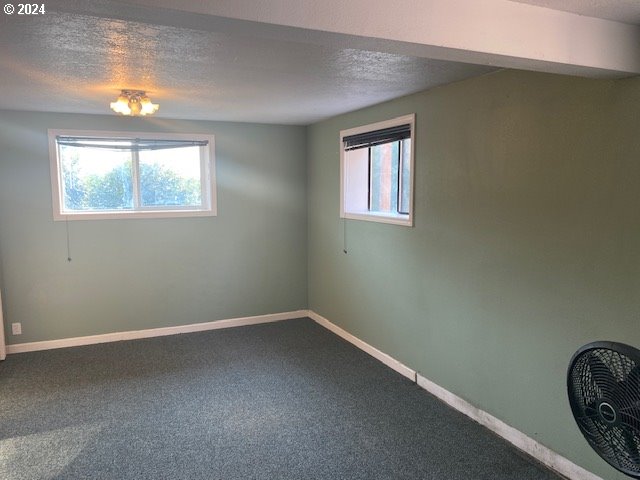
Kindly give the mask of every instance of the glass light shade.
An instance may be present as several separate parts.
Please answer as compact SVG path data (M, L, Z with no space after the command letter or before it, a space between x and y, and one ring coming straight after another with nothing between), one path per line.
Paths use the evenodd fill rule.
M143 115L152 114L156 112L159 108L159 104L153 104L147 96L141 98L140 102L141 106L141 110L140 114Z
M117 113L120 113L124 115L131 115L131 110L128 105L129 99L125 96L121 94L115 102L111 102L110 105L111 109Z

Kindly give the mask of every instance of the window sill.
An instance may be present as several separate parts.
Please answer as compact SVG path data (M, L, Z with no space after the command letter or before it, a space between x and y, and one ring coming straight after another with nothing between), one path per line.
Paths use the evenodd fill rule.
M370 212L345 212L340 216L343 218L390 224L412 227L413 225L413 218L409 215L380 213L376 212Z
M98 220L99 219L124 219L155 218L199 217L210 216L217 216L216 212L212 210L166 210L164 211L116 211L94 212L72 212L67 213L63 212L54 214L54 221Z

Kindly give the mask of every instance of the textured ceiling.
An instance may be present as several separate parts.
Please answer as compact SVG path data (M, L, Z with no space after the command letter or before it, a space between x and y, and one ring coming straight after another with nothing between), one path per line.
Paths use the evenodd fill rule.
M9 109L88 113L110 113L108 103L114 100L121 88L143 89L161 106L157 117L303 124L442 84L489 72L492 68L353 49L333 48L316 44L261 38L229 32L214 32L69 13L52 12L42 16L22 17L0 20L0 81L4 93L0 98L0 108Z
M552 9L576 13L581 15L606 19L631 24L640 25L640 0L510 0L519 3L524 3Z
M373 39L364 44L356 35L334 35L327 31L273 25L182 10L180 0L164 0L161 8L151 2L116 0L47 0L45 16L0 15L0 109L109 114L108 104L125 88L146 90L153 101L161 105L156 117L295 124L305 124L415 92L494 71L499 63L484 61L493 67L426 58L415 50L384 49ZM525 3L640 24L640 0L518 0ZM231 0L217 0L231 8L238 6ZM496 10L502 4L513 5L506 1L492 0ZM525 60L515 68L528 68ZM481 55L463 59L474 62ZM309 15L302 5L299 14Z

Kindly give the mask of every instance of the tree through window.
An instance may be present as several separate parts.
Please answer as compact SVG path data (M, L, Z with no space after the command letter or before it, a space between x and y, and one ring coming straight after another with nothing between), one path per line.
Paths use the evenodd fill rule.
M168 135L134 134L130 135L118 134L89 135L78 132L49 132L52 145L52 181L54 193L54 218L105 218L139 216L215 215L215 195L213 145L213 137L198 135Z

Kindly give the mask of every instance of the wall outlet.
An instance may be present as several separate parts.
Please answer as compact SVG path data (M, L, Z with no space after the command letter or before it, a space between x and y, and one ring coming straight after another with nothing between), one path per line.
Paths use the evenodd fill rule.
M21 323L12 323L12 334L15 335L20 335L22 334Z

